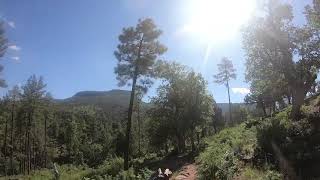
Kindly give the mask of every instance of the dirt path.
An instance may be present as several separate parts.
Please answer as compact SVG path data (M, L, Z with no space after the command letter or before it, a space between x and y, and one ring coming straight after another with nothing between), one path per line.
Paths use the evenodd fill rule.
M149 178L152 179L158 175L158 170L160 167L163 171L168 168L169 170L173 172L173 176L169 179L172 180L196 180L197 178L197 171L194 159L195 155L189 154L182 154L174 156L169 156L159 161L153 162L151 162L145 166L147 167L154 170L154 174Z
M172 178L169 179L172 180L196 180L197 178L197 172L196 165L194 164L187 164L185 165L180 169L178 174L177 175L172 177Z

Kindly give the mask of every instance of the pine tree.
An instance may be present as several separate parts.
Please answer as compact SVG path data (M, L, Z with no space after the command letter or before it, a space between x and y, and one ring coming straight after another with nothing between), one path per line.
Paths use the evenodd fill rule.
M15 114L17 107L17 103L19 100L21 95L19 86L14 86L12 90L9 91L9 98L11 105L10 109L11 113L11 122L10 139L11 148L10 153L10 166L11 174L14 174L13 162L13 158L14 146L13 134L14 130L14 122L16 117Z
M162 32L157 28L152 19L147 18L143 20L139 20L138 24L134 27L124 28L122 33L119 37L120 44L117 47L117 49L114 54L118 61L118 65L115 69L120 86L126 85L130 81L132 80L131 87L131 93L129 107L128 112L128 116L126 136L126 141L124 157L124 168L126 171L129 167L129 150L131 131L131 121L133 109L133 105L135 94L136 87L138 78L142 82L148 82L149 86L153 82L149 79L154 76L154 69L153 67L159 55L163 54L166 50L166 47L159 42L158 39Z
M213 82L220 84L224 84L227 88L228 93L229 109L229 121L232 122L232 113L230 95L230 80L232 79L236 79L236 73L235 75L236 70L233 66L232 61L225 57L224 57L218 65L218 74L214 75L215 81Z
M22 99L23 105L26 109L27 121L26 134L25 141L26 139L25 146L25 155L27 158L27 166L26 164L27 170L27 172L29 175L33 164L33 168L35 168L36 164L35 163L35 147L34 149L36 136L35 133L36 127L36 123L34 123L34 117L38 110L43 100L44 96L47 93L44 89L46 86L43 81L42 77L38 78L34 75L32 75L27 81L27 82L22 88L23 91L21 99ZM32 161L32 157L34 161L33 163Z

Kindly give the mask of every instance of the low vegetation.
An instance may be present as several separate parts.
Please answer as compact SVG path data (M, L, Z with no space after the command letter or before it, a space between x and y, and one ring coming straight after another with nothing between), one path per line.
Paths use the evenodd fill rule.
M231 128L227 128L221 131L207 140L208 147L199 156L197 160L199 167L199 179L229 179L233 178L238 179L283 179L285 175L288 179L307 178L312 179L320 176L317 168L320 155L318 150L319 146L319 125L320 113L310 113L310 109L318 107L319 97L307 105L304 105L301 118L298 122L290 118L291 106L269 118L262 119L251 118L246 122Z
M198 156L197 162L199 165L199 173L200 179L208 179L212 178L219 179L229 179L235 176L241 169L245 165L244 162L247 161L249 162L253 157L257 146L256 129L252 127L253 128L246 128L245 124L242 124L235 127L229 128L224 129L217 134L212 137L207 139L208 147Z

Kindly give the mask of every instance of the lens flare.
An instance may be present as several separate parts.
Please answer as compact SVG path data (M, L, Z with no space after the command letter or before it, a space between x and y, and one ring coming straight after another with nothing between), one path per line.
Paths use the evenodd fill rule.
M248 21L256 6L255 0L191 0L189 4L188 10L189 18L188 23L184 27L184 31L190 33L208 41L213 42L219 41L227 39L236 33L244 23Z

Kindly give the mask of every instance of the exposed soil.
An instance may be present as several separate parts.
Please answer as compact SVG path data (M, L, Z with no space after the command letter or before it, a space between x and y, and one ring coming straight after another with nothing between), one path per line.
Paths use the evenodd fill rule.
M169 156L159 161L151 163L148 164L150 168L155 170L155 172L151 178L149 179L153 179L157 176L158 168L161 168L164 173L164 170L168 168L173 174L170 180L195 180L197 176L197 171L196 166L194 162L194 155L190 154L183 154L181 155Z
M197 178L197 169L195 164L194 163L192 164L187 164L182 167L177 175L172 177L172 178L169 179L174 180L196 180Z

